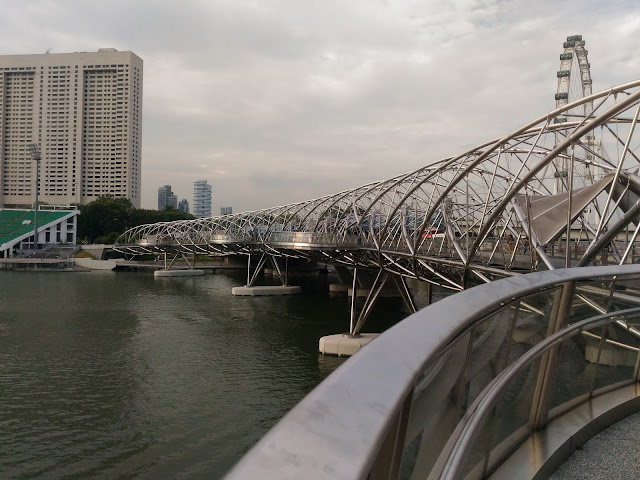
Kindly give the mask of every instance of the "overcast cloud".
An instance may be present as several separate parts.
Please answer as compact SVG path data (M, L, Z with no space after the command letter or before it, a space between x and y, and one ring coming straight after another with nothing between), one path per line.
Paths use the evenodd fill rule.
M204 178L213 186L214 215L220 206L232 205L236 212L305 200L393 176L465 150L511 131L554 108L555 79L565 36L582 33L589 53L594 92L636 79L640 72L640 1L619 1L377 0L198 0L24 1L0 0L0 54L94 51L103 46L132 51L144 60L143 167L143 208L156 208L158 186L169 183L178 197L191 201L193 180Z

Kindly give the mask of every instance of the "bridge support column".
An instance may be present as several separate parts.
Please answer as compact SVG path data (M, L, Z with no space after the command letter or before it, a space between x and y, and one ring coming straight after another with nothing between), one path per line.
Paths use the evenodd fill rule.
M164 269L154 271L154 277L174 277L197 276L204 275L204 270L199 270L194 268L187 258L182 252L176 253L169 264L167 264L167 253L165 250L164 255ZM170 270L178 256L181 256L189 268L183 269L185 268Z
M353 276L347 267L336 265L335 270L338 277L339 283L331 283L329 286L329 291L335 293L346 293L350 290L352 282Z
M360 334L361 329L368 317L373 307L381 295L389 277L390 273L380 269L369 291L364 304L360 313L356 324L351 329L350 334L355 337ZM352 301L352 316L355 312L356 308L356 302ZM352 299L353 301L357 296L357 291L355 288L355 281L354 283L354 289Z
M358 269L354 268L353 272L350 317L350 326L349 333L338 334L322 337L319 342L319 349L320 353L340 356L349 356L354 354L378 336L378 333L359 333L364 324L377 300L381 295L390 274L381 269L369 289L365 302L359 314L357 309L358 285L359 281L358 276Z
M432 303L432 298L433 286L431 283L427 282L426 283L426 293L427 305L431 305Z
M401 295L411 314L415 313L417 310L416 306L410 292L405 278L394 274L393 279Z
M232 295L237 296L264 296L287 295L297 294L301 292L301 287L288 285L288 261L285 256L285 271L283 273L275 257L263 253L253 273L251 271L251 255L248 256L247 277L247 285L232 288ZM255 286L254 284L260 272L268 259L275 269L281 281L282 285L268 286Z
M347 267L336 265L335 268L336 273L341 284L349 284L352 277Z
M283 286L288 286L288 257L285 257L285 263L284 274L279 265L276 257L270 255L270 260L275 272L279 278Z

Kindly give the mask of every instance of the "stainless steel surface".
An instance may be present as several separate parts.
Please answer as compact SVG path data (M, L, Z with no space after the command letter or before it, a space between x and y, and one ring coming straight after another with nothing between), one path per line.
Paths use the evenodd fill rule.
M482 424L503 393L505 385L536 358L541 356L552 348L559 345L569 337L573 336L587 328L614 322L619 318L640 319L640 308L634 308L625 311L609 313L590 318L572 325L542 341L507 369L492 382L483 393L471 417L467 420L454 445L440 477L445 480L452 480L463 477L462 472L463 461L471 446Z
M489 480L537 479L548 478L555 480L581 479L581 480L606 478L617 479L627 479L636 478L638 453L637 444L637 417L635 422L636 428L621 438L612 438L605 444L600 444L598 449L588 449L589 440L603 430L629 416L636 417L640 406L640 390L637 383L605 394L583 403L565 415L550 423L546 429L532 434L489 478ZM616 475L616 472L625 471L624 465L631 466L632 475ZM575 460L569 456L580 453ZM569 464L565 469L563 463L566 459ZM617 442L627 442L626 446Z

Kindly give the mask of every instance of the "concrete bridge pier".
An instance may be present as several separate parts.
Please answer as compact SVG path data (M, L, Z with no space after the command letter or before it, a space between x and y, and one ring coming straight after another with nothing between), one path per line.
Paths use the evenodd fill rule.
M388 281L391 277L396 287L395 294L401 296L409 308L411 313L415 313L417 309L407 285L405 278L380 269L366 291L366 300L359 313L356 300L359 296L358 287L358 277L363 274L355 267L353 273L351 291L350 328L349 332L321 337L319 344L319 353L341 356L349 356L354 354L377 337L380 333L361 333L362 328L378 299L383 296L383 292L388 292ZM365 282L372 277L366 271Z
M248 255L247 266L247 284L244 286L232 287L232 295L237 296L264 296L287 295L297 294L301 292L301 287L288 285L288 257L285 257L284 272L280 267L276 258L263 252L253 272L251 270L251 254ZM270 261L281 282L281 285L265 286L255 286L254 284L260 272L267 261Z
M170 263L167 262L167 253L165 250L164 255L164 264L163 269L154 271L154 277L174 277L197 276L204 275L204 270L195 269L195 254L193 264L191 264L185 255L181 252L175 254ZM189 268L183 269L185 268L170 270L178 256L181 256Z

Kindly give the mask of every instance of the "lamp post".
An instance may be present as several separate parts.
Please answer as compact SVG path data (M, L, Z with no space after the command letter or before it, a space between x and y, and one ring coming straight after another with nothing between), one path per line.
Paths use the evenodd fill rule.
M28 146L31 157L35 161L36 169L35 193L34 216L34 251L37 250L38 244L38 231L37 233L38 225L38 202L39 180L39 163L41 159L40 148L38 144L33 143Z

